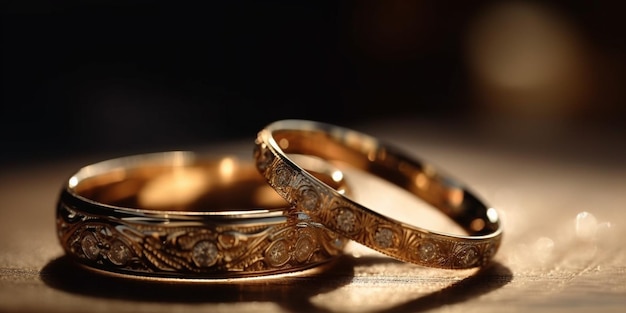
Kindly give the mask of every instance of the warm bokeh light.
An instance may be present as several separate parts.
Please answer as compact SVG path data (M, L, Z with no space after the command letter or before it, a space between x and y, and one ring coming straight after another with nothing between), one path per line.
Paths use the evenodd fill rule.
M221 160L218 166L220 181L227 183L231 182L231 181L237 177L234 177L234 176L236 172L236 168L237 166L236 161L232 158L230 158L226 157Z
M485 114L490 117L502 118L505 124L512 121L529 122L529 127L536 127L538 121L555 125L579 116L594 109L590 98L595 84L591 70L594 65L588 42L580 34L573 23L565 17L561 11L536 3L517 1L507 1L487 7L473 19L466 35L466 51L471 80L469 82L478 114Z

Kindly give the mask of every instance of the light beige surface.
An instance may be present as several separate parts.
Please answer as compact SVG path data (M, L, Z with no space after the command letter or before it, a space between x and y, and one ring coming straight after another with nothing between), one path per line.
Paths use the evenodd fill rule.
M619 134L604 134L600 137L562 134L536 140L535 145L527 145L477 133L450 131L447 127L425 125L410 121L395 121L363 125L359 129L403 147L409 152L435 163L467 184L501 212L505 229L504 241L493 265L480 271L473 270L455 271L423 268L393 260L356 244L350 245L346 256L326 271L312 276L290 277L258 282L221 285L201 284L161 284L108 278L86 272L74 266L65 259L55 236L54 207L61 185L78 167L113 156L109 155L84 156L28 166L4 166L0 175L0 311L11 312L407 312L623 312L626 307L626 225L626 156ZM401 210L418 204L376 182L351 176L356 190L355 196L367 204L397 217L406 217ZM424 208L412 210L406 218L419 226L447 228L446 221ZM230 144L202 148L210 154L234 153L247 156L252 143L237 142Z

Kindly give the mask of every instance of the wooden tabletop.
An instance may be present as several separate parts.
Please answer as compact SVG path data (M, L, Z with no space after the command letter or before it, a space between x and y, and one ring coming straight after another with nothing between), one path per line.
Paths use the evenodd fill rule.
M421 158L436 164L470 186L501 213L504 229L504 241L492 265L479 270L446 270L425 268L397 261L354 243L349 244L344 256L318 272L246 282L220 283L161 283L108 277L85 271L65 258L55 233L55 203L62 184L79 167L114 156L108 152L33 164L5 164L0 171L0 312L422 312L623 312L626 307L626 154L623 134L604 132L564 132L530 136L505 135L494 130L477 129L467 130L409 120L358 124L360 130L397 145ZM355 197L368 206L425 227L449 227L446 220L425 210L416 210L415 216L408 216L398 207L415 205L410 198L375 181L348 176L355 188ZM239 153L250 156L251 140L197 147L209 153Z

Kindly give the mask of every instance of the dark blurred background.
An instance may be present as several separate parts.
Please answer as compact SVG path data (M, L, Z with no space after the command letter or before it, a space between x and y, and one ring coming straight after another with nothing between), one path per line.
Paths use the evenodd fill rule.
M313 119L350 126L377 122L412 119L440 125L479 125L494 133L537 139L565 129L584 133L588 128L618 137L624 135L626 111L626 48L624 6L617 1L352 1L180 1L3 1L2 6L2 68L0 135L3 148L0 158L4 164L55 159L76 155L181 148L251 138L265 123L284 118Z

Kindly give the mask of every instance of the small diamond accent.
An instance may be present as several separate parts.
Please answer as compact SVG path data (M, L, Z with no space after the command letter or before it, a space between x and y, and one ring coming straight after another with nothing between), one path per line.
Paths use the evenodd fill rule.
M393 244L393 235L394 235L392 230L388 228L379 228L375 234L374 236L374 240L377 246L381 247L382 248L388 248L392 246Z
M311 237L307 236L303 236L298 239L295 246L295 257L298 262L303 262L307 261L312 254L314 250L315 246L315 242Z
M478 253L475 248L469 248L463 251L457 256L458 262L459 265L463 267L467 267L471 266L476 263L478 259L477 260Z
M312 211L318 209L318 205L320 201L320 197L318 193L313 189L309 187L307 187L300 192L300 203L303 208L307 210Z
M115 240L111 245L108 255L109 260L114 264L119 266L123 266L129 261L131 254L130 249L123 242L119 240Z
M287 245L284 240L279 240L272 243L268 248L265 253L265 255L270 265L276 267L280 266L286 263L289 259L289 255Z
M98 247L98 242L94 235L88 232L87 232L82 235L81 243L81 247L83 252L88 259L93 260L97 259L99 255L101 250L99 246Z
M425 242L420 243L417 250L418 255L420 259L427 262L433 260L436 254L436 245L433 243L429 241L425 241Z
M276 185L280 187L288 186L293 176L292 172L287 169L288 168L282 167L278 169L277 169L275 174L275 178L274 180Z
M356 217L354 213L350 210L345 208L339 209L339 213L336 217L336 222L339 229L345 232L350 233L354 231L355 229L356 221Z
M218 256L218 250L216 244L210 241L204 240L196 243L193 248L191 257L194 263L199 267L209 267L215 264L217 260Z

